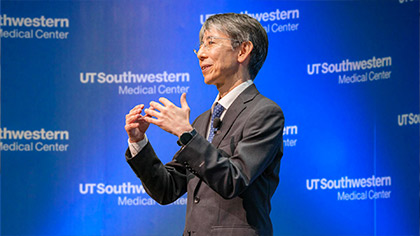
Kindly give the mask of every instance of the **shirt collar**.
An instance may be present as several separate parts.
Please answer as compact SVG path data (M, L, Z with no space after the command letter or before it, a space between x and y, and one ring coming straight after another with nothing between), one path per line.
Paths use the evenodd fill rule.
M233 89L229 92L224 97L220 99L220 94L218 94L212 106L211 111L212 112L215 105L217 103L221 104L225 109L224 110L224 111L228 110L228 109L239 95L247 88L254 83L252 80L249 80L242 83Z

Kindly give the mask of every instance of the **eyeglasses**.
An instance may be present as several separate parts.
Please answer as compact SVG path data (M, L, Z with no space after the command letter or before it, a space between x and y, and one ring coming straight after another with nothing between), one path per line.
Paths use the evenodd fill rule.
M204 48L207 50L211 49L212 48L216 45L218 44L217 41L218 39L223 40L229 40L235 42L239 44L242 43L238 40L229 38L220 37L210 36L205 39L205 40L200 42L200 45L198 50L195 49L193 50L196 55L200 49Z

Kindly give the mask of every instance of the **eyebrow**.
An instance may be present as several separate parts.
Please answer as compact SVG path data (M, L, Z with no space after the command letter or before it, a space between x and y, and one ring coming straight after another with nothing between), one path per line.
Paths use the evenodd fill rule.
M216 38L216 36L208 36L204 38L203 36L204 39Z
M200 44L204 43L204 41L212 38L215 38L217 36L206 36L208 37L204 37L200 40Z

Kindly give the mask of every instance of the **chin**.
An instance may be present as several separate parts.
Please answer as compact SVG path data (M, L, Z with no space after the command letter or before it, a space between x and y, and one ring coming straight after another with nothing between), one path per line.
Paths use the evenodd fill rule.
M214 75L215 74L206 74L206 76L203 75L205 84L210 85L215 85L219 82L217 81L220 81L219 77Z
M214 84L211 82L213 82L211 77L209 76L204 76L204 80L205 84L210 85Z

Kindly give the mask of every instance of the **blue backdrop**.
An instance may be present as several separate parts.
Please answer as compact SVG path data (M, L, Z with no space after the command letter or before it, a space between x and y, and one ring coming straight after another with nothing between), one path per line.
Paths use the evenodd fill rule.
M268 57L255 82L261 93L278 103L285 113L284 150L281 171L281 182L272 200L272 218L275 235L419 235L419 126L420 122L419 87L419 2L410 0L364 1L199 1L182 0L171 2L151 1L1 1L0 27L1 45L1 118L0 129L1 171L1 235L180 235L183 230L186 205L185 196L170 206L161 206L151 200L125 160L124 153L127 147L127 136L124 129L125 115L133 106L164 96L178 104L181 93L186 92L191 111L191 121L210 107L217 93L216 87L205 85L194 50L198 45L198 33L204 20L212 14L227 12L247 13L258 19L267 31L270 43ZM177 149L176 138L151 125L148 136L163 162L169 162Z

